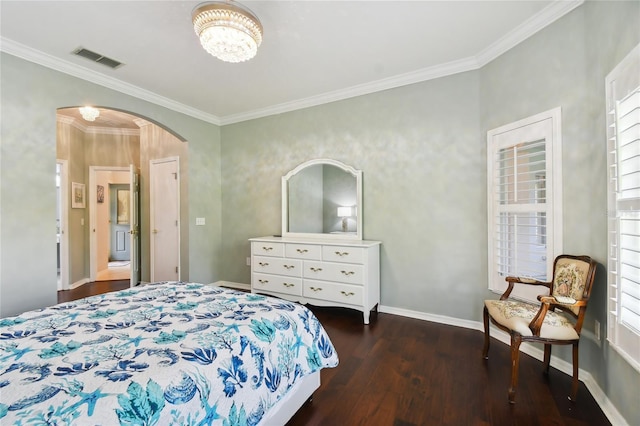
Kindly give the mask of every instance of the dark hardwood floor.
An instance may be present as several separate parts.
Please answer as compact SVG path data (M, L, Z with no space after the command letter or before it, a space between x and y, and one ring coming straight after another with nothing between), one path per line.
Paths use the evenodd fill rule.
M521 354L519 383L515 405L508 404L507 393L510 371L510 354L508 346L493 339L487 362L482 359L483 334L477 331L382 313L373 313L370 326L363 325L361 313L345 309L310 307L323 324L338 352L341 364L336 368L322 370L322 386L314 393L313 401L307 402L289 422L287 426L336 425L408 426L432 425L611 425L585 386L581 383L576 403L567 400L571 384L571 377L552 368L548 377L542 374L542 363L525 354ZM86 284L78 289L59 293L59 302L128 287L127 280Z
M72 290L68 290L58 291L57 296L58 303L66 302L104 293L114 291L122 290L128 288L130 285L130 280L114 280L112 281L100 281L88 283Z

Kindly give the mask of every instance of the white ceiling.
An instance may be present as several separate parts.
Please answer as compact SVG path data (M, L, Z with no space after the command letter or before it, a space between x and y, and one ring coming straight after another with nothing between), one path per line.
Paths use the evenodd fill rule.
M579 5L583 1L284 1L270 0L241 2L258 16L264 26L264 39L256 57L247 62L236 64L224 63L206 53L197 40L191 22L191 11L201 2L184 0L164 1L56 1L0 0L0 47L3 51L217 124L225 124L333 101L478 68ZM120 68L114 70L71 54L77 47L83 47L124 63Z

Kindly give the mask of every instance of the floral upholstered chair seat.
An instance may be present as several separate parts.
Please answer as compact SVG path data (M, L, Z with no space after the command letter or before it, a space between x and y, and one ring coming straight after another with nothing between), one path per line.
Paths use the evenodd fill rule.
M539 310L539 305L534 305L530 303L513 300L486 300L485 303L491 317L499 324L524 336L532 336L533 334L529 325ZM540 330L540 337L547 338L565 340L577 339L579 337L572 323L564 314L550 311L545 315L543 323Z

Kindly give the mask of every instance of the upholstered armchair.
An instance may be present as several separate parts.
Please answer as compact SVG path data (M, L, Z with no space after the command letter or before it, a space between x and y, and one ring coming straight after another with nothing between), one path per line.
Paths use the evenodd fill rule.
M595 276L596 262L587 256L559 255L554 262L552 282L545 282L532 279L507 276L508 287L499 300L486 300L483 313L485 336L483 356L487 360L490 342L489 321L499 328L509 333L511 338L511 381L508 393L510 403L514 403L518 379L519 357L519 346L525 341L544 344L544 373L548 375L552 344L573 345L573 379L570 400L575 401L578 389L578 346L585 313ZM540 304L508 299L516 284L532 285L546 287L545 294L537 297Z

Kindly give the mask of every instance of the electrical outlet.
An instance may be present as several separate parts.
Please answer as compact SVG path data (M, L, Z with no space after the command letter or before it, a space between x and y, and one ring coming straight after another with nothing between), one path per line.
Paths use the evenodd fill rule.
M251 259L252 258L248 257L246 259L246 264L247 266L251 266Z
M596 337L597 341L600 341L600 322L597 320L595 320L594 325L594 333Z

